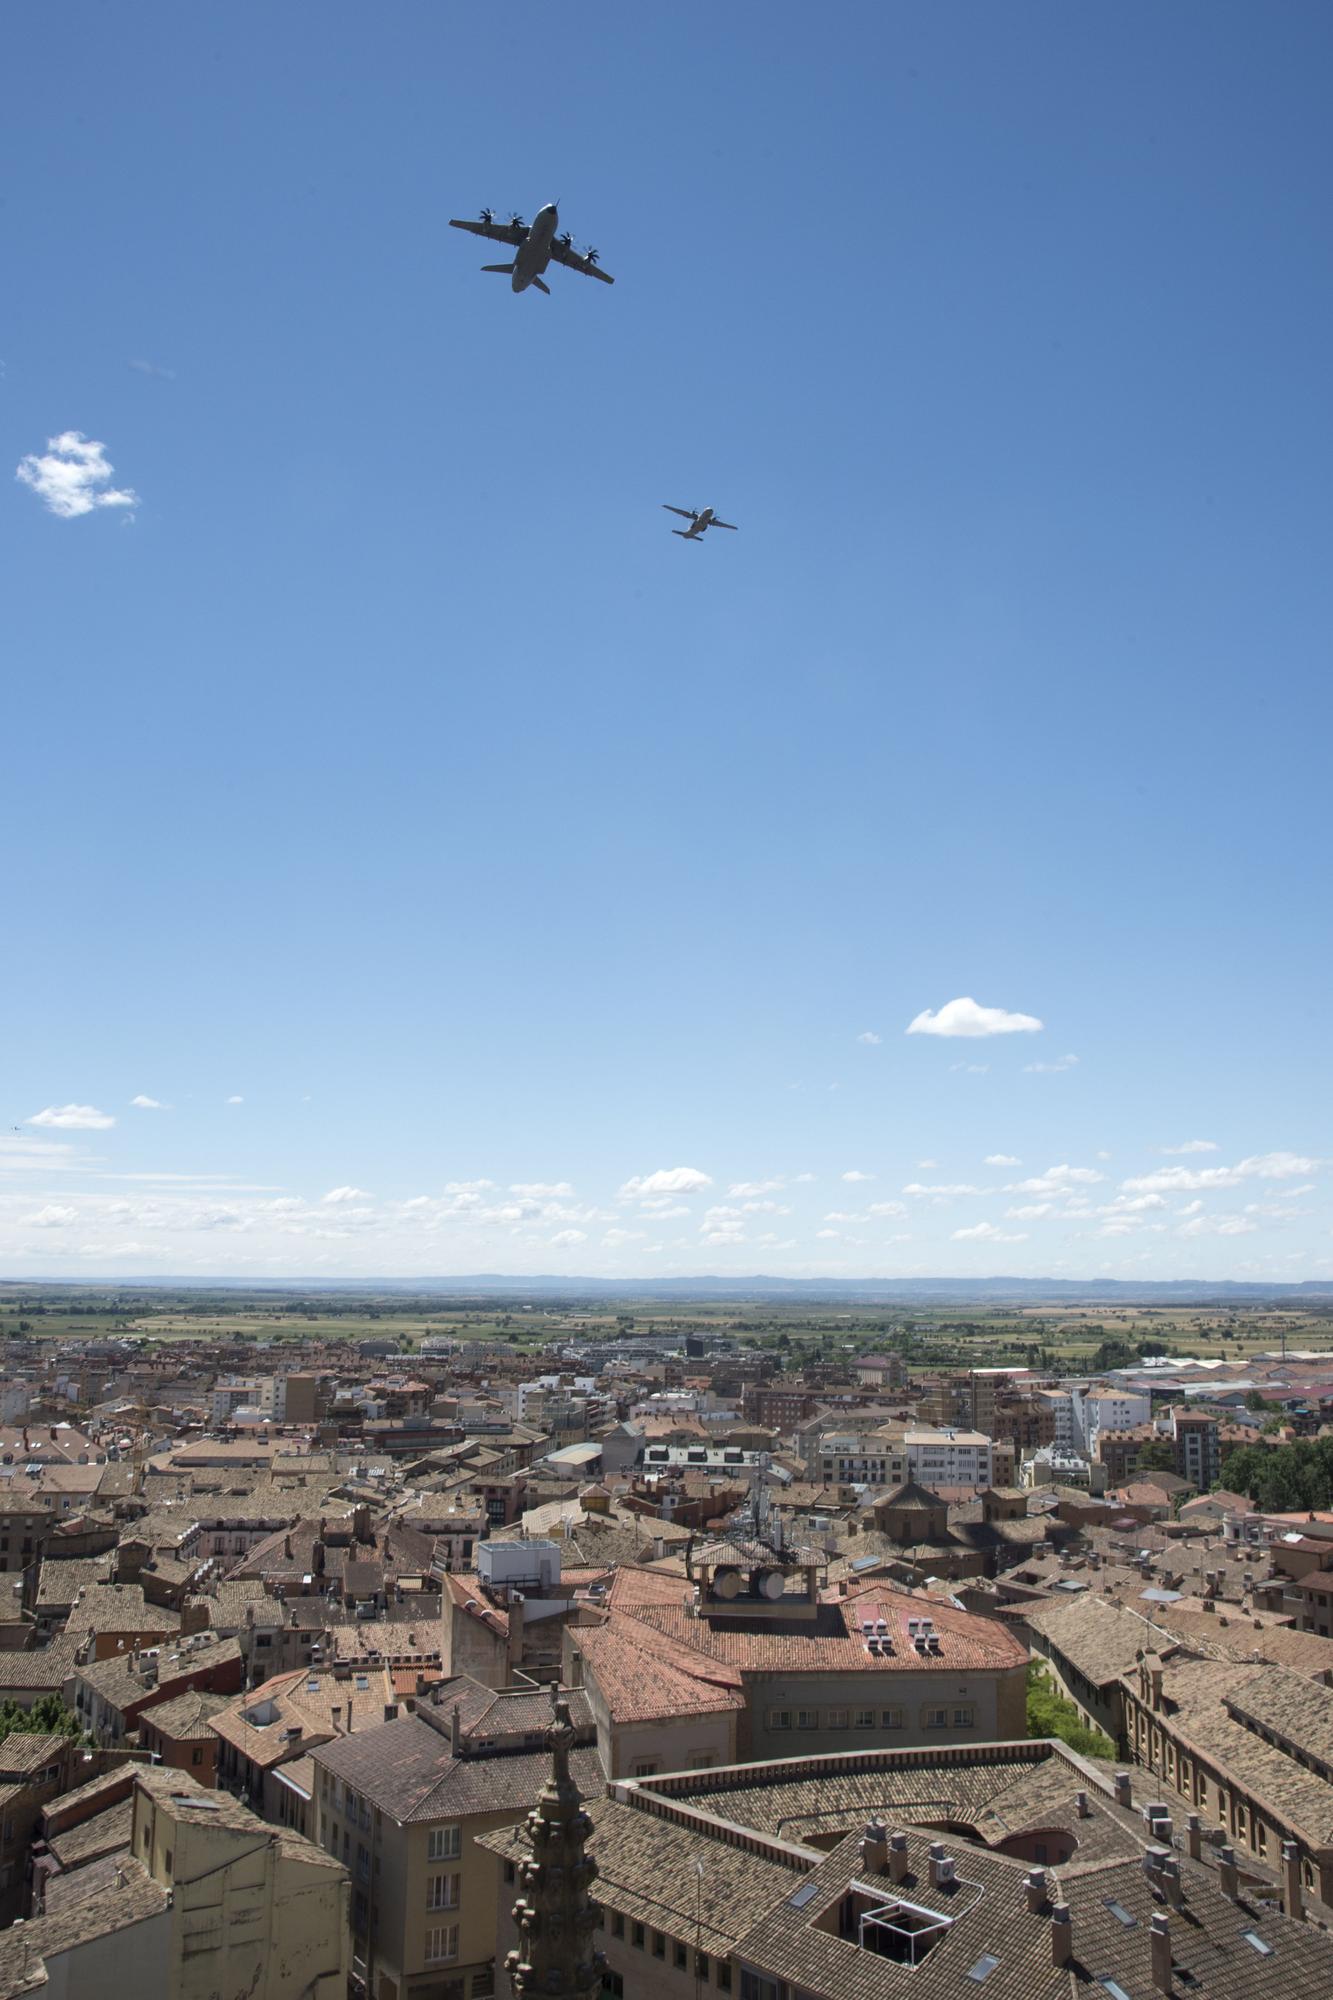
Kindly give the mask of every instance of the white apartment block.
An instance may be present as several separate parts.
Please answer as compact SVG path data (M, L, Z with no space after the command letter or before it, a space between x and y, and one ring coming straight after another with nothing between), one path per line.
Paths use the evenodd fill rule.
M990 1438L980 1431L923 1426L906 1430L904 1438L909 1478L928 1488L955 1486L982 1489L992 1484L992 1450Z
M901 1437L887 1437L872 1432L863 1434L826 1433L819 1438L818 1473L824 1485L865 1485L891 1488L902 1484L908 1476L907 1457Z
M1151 1397L1147 1393L1107 1387L1094 1387L1086 1392L1083 1398L1085 1447L1092 1454L1101 1431L1126 1430L1151 1421Z

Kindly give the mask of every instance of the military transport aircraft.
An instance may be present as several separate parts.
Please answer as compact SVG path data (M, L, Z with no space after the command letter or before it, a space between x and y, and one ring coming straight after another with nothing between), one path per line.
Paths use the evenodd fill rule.
M664 510L673 512L690 521L692 526L686 530L671 530L673 534L692 541L701 540L706 530L711 527L724 528L737 532L735 525L717 519L711 506L699 512L682 509L663 503Z
M497 222L489 209L482 210L478 221L452 219L449 225L512 247L516 253L512 262L480 267L484 271L510 274L512 290L517 293L532 285L549 296L549 288L542 276L552 260L611 285L615 280L598 266L598 253L594 248L578 253L568 232L556 235L559 219L557 205L553 202L540 209L529 227L517 213L506 222Z

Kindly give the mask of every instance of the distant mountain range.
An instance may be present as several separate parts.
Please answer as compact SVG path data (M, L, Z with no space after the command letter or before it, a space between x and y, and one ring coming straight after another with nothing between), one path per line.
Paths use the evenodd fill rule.
M1164 1281L1097 1279L1018 1278L802 1279L771 1276L699 1276L668 1279L612 1279L544 1274L529 1276L479 1274L444 1277L348 1279L332 1282L326 1277L292 1278L279 1281L230 1277L117 1276L113 1278L3 1280L0 1291L26 1290L37 1286L110 1289L230 1290L284 1294L391 1293L451 1297L467 1295L586 1300L709 1301L720 1300L819 1303L993 1304L1025 1302L1183 1305L1278 1300L1292 1302L1333 1300L1333 1280L1269 1283L1185 1279Z

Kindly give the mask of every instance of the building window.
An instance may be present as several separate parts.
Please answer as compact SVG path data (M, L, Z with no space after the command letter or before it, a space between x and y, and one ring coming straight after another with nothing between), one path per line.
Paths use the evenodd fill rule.
M730 1962L726 1960L720 1960L717 1965L717 1984L720 1991L729 1993L732 1989L732 1976Z
M943 1708L929 1708L925 1711L924 1720L924 1727L928 1729L947 1729L949 1720L948 1710Z
M640 1759L633 1762L631 1768L631 1775L635 1778L646 1778L656 1774L659 1768L658 1760L648 1759Z
M625 1922L623 1914L619 1912L611 1912L611 1925L612 1935L618 1939L623 1939L625 1934Z
M191 1761L193 1766L201 1766L204 1760L204 1753L202 1748L197 1748L192 1751Z
M854 1719L853 1726L858 1729L873 1730L876 1724L876 1712L872 1709L861 1709L854 1712Z
M791 1711L787 1709L770 1710L769 1719L769 1726L771 1730L789 1730L791 1726Z
M459 1925L454 1924L427 1929L425 1936L425 1956L428 1963L446 1962L457 1958L459 1942Z
M903 1728L903 1710L899 1708L888 1708L881 1711L881 1727L885 1730L896 1730Z
M697 1952L695 1956L695 1975L701 1984L707 1984L709 1977L709 1959L707 1953Z
M827 1722L826 1726L830 1729L842 1730L848 1728L848 1710L841 1708L837 1708L827 1711Z
M970 1707L955 1707L953 1711L953 1727L957 1729L972 1728L974 1724L974 1710Z
M434 1861L458 1859L461 1855L461 1827L456 1825L433 1828L429 1831L427 1839L427 1860Z
M641 1950L645 1948L645 1926L640 1922L634 1921L631 1926L631 1943L634 1948Z
M656 1959L665 1959L666 1951L666 1940L663 1934L655 1931L653 1935L652 1954Z
M457 1874L440 1874L429 1877L427 1887L427 1908L433 1910L455 1909L459 1907L461 1876Z
M676 1941L673 1947L673 1962L676 1969L683 1971L687 1969L688 1959L686 1946L682 1942Z
M815 1730L818 1726L818 1716L816 1711L808 1709L797 1709L796 1714L796 1727L801 1730Z

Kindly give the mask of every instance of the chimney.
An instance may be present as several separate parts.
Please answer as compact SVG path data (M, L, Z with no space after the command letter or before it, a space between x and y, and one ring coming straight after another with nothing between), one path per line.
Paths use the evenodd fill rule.
M1173 1909L1182 1909L1184 1905L1183 1883L1179 1862L1173 1858L1164 1862L1161 1872L1162 1887L1168 1903Z
M461 1708L456 1702L451 1710L450 1721L450 1742L452 1754L456 1757L461 1754L462 1733L461 1724Z
M897 1832L891 1836L888 1845L888 1861L890 1878L895 1883L903 1883L909 1871L909 1859L907 1837L905 1833Z
M333 1704L330 1709L331 1724L335 1734L341 1733L341 1722L342 1710L340 1704Z
M1166 1911L1155 1911L1152 1917L1150 1933L1152 1977L1154 1987L1162 1994L1170 1996L1172 1992L1172 1965L1170 1921Z
M1200 1814L1193 1812L1186 1816L1186 1835L1188 1854L1193 1861L1201 1860L1202 1828Z
M1038 1914L1045 1909L1047 1902L1047 1877L1044 1869L1034 1868L1028 1872L1025 1878L1024 1889L1026 1906L1029 1913Z
M1114 1773L1114 1791L1115 1801L1119 1806L1128 1807L1132 1804L1132 1788L1130 1771L1121 1769Z
M1296 1841L1284 1840L1281 1847L1283 1870L1283 1906L1286 1916L1300 1922L1303 1916L1303 1889L1300 1851Z
M1090 1816L1091 1810L1086 1790L1079 1790L1075 1796L1076 1815L1080 1818L1086 1818Z
M1051 1910L1051 1961L1054 1968L1068 1967L1072 1959L1072 1924L1071 1911L1067 1905L1058 1905Z
M1235 1851L1230 1845L1223 1845L1219 1852L1219 1881L1222 1892L1231 1902L1239 1901L1239 1875Z
M653 1561L663 1561L665 1554L665 1538L656 1534L653 1538Z
M860 1846L861 1865L868 1873L877 1874L883 1872L887 1865L888 1855L888 1838L887 1829L883 1822L873 1818L865 1827Z

